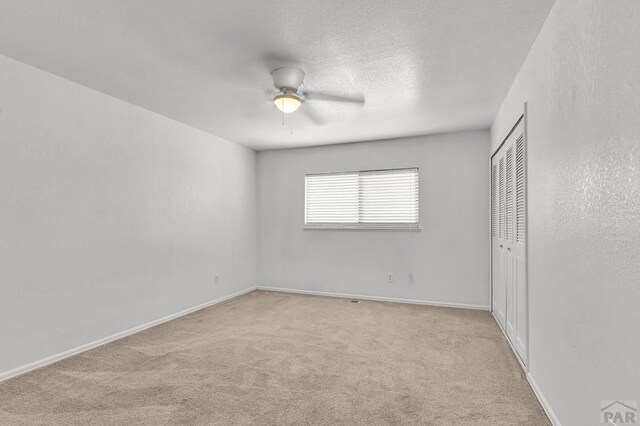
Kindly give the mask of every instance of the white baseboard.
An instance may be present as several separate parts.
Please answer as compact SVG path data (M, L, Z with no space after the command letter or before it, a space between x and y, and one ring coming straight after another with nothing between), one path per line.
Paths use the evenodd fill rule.
M170 315L117 333L71 349L45 358L4 372L0 373L0 382L64 359L125 337L155 326L186 315L213 305L217 304L253 291L257 287L251 287L235 293L221 297Z
M530 373L526 372L526 377L534 393L544 410L551 422L555 426L561 426L560 422L553 410L544 396L541 390Z
M429 301L414 299L392 298L388 297L361 295L341 293L305 290L264 286L257 286L256 289L259 290L314 295L332 297L357 299L412 304L435 306L482 310L489 310L489 306L466 304L443 302Z

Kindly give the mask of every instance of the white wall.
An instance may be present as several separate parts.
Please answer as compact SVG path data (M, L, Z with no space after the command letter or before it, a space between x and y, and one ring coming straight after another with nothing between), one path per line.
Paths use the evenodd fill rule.
M255 285L257 268L256 159L255 152L10 59L0 56L0 374L52 355ZM220 274L220 285L214 286L215 273Z
M383 141L309 148L260 152L258 156L259 204L259 284L263 286L421 300L426 301L489 306L489 155L489 131L474 131L461 133ZM420 213L421 231L303 230L304 216L304 174L309 173L405 167L420 166ZM396 282L391 284L386 282L387 273L393 273ZM409 279L409 273L413 273L413 283Z
M640 3L636 0L558 0L552 10L492 127L492 148L496 148L522 111L523 102L528 101L530 356L530 373L562 425L599 425L600 399L640 400L640 187Z

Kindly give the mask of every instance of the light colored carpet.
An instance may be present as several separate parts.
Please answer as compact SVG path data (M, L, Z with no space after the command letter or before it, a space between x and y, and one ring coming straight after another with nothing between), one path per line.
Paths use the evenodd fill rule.
M549 425L500 330L488 312L368 301L357 304L342 303L335 298L256 291L219 305L214 306L1 383L0 388L0 424L133 425L193 424L198 425L386 425L413 424L438 425Z

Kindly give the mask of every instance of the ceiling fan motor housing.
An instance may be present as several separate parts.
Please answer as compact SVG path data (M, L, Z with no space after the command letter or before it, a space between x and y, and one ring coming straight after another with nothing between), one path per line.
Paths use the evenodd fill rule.
M292 91L297 92L301 86L303 82L305 74L302 70L296 68L288 67L281 67L272 71L272 75L275 87L280 90L288 89Z

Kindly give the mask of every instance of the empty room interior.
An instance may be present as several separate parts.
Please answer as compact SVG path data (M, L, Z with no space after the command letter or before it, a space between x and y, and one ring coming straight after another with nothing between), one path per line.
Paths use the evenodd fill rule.
M0 425L554 425L575 426L640 424L640 0L273 0L0 0Z

